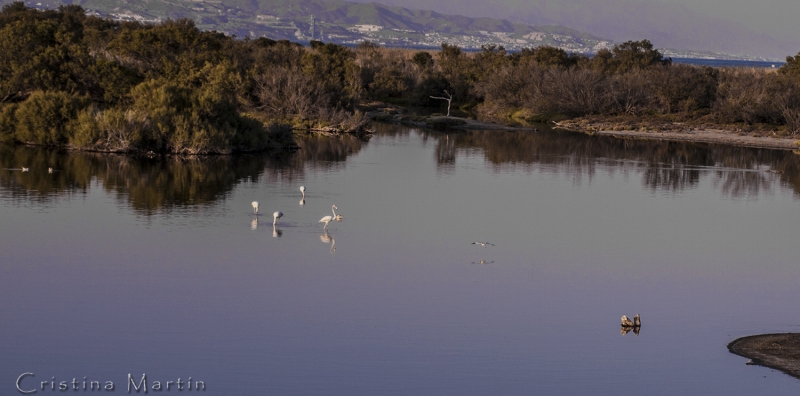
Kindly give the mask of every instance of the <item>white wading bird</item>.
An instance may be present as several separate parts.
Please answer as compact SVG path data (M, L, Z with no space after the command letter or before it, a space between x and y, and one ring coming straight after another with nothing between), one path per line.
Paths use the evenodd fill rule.
M283 215L284 214L280 211L277 211L273 213L274 220L273 221L273 225L276 225L278 221L278 219L282 217Z
M325 216L321 219L318 221L325 223L324 230L327 229L328 225L329 222L333 220L333 217L329 215L330 216Z
M252 208L253 206L254 214L256 214L258 213L259 203L257 201L253 201L251 204Z

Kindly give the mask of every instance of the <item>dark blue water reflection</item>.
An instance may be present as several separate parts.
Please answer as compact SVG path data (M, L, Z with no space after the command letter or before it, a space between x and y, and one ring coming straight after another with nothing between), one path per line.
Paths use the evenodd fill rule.
M124 394L128 374L151 381L202 380L212 395L355 395L614 394L635 390L646 395L705 394L795 394L800 387L797 380L765 368L747 366L724 347L734 338L760 332L800 332L798 246L800 157L790 152L590 137L562 132L471 132L447 134L380 125L371 141L312 137L297 142L302 148L296 155L198 159L142 159L3 147L0 153L0 337L0 394L19 394L13 385L19 374L33 372L23 383L33 388L40 381L111 381ZM619 317L640 313L644 321L640 334L620 335ZM335 203L344 219L331 222L326 233L320 220ZM250 201L259 200L261 216L253 217ZM285 213L277 227L272 226L272 211ZM308 188L303 206L298 186ZM474 241L490 241L496 246L480 247ZM7 170L29 165L32 171Z

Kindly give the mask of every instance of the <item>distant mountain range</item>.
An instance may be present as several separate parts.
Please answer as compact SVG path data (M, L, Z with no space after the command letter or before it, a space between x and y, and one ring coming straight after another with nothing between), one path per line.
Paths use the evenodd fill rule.
M373 3L356 3L337 0L156 0L25 0L26 5L41 8L54 8L64 3L78 4L91 13L120 20L134 20L144 22L155 22L167 19L191 18L200 29L220 31L240 37L265 37L298 41L320 40L352 45L367 40L384 45L415 47L439 47L443 41L469 49L488 44L502 45L510 50L541 45L556 46L572 52L592 53L600 49L612 47L616 42L592 34L557 25L536 26L485 17L468 17ZM669 56L737 59L743 58L711 52L667 50L662 52ZM649 39L660 48L659 38L643 34L629 39ZM0 0L4 5L12 1Z
M384 3L414 8L425 8L444 13L457 13L468 16L479 16L509 19L513 22L535 25L561 25L588 32L618 42L647 39L654 43L655 47L722 53L746 57L751 56L782 60L788 55L793 55L800 51L800 42L784 37L780 39L756 32L741 23L696 11L673 1L639 0L496 0L483 2L474 0L452 0L437 2L425 0L380 0ZM368 2L372 0L350 0L358 2ZM735 2L730 2L730 7L735 7Z

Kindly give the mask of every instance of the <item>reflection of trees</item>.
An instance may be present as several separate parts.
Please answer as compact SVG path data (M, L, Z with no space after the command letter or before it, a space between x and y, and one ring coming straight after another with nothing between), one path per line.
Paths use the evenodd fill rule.
M301 178L307 165L313 169L324 170L337 169L344 166L345 162L349 156L358 153L368 141L370 136L359 137L349 134L334 136L329 136L313 133L309 133L299 137L295 137L295 142L299 148L294 154L282 154L270 159L268 168L266 170L268 179L273 181L278 180L295 180Z
M59 151L44 149L35 149L19 146L0 145L0 187L13 198L26 200L45 201L54 196L63 193L86 193L97 168L87 156L71 156ZM19 168L23 166L30 168L31 172L9 171L4 170L10 168ZM49 167L58 171L50 174L46 171Z
M243 180L256 179L266 167L267 157L258 155L224 156L203 158L193 157L173 157L154 159L111 156L97 156L106 168L100 168L97 176L107 190L115 192L120 198L126 198L135 209L147 213L179 206L192 206L212 203L221 198Z
M457 154L481 149L488 162L499 168L536 166L542 172L565 172L578 179L586 174L590 179L604 162L614 164L602 168L610 172L641 172L644 186L651 189L679 192L696 186L705 172L712 171L713 182L726 196L743 197L771 191L775 180L800 195L800 156L788 151L757 149L699 143L656 141L639 139L622 139L606 136L588 137L584 134L561 131L542 130L538 132L522 131L470 131L445 134L441 132L426 130L421 133L424 139L437 139L437 164L442 167L452 167ZM783 170L782 174L764 173L765 169Z
M753 149L685 142L660 142L599 136L590 137L577 133L543 130L539 132L519 131L470 131L450 133L376 124L377 133L386 138L402 138L418 133L424 141L436 143L435 156L440 168L452 169L459 154L481 152L494 168L522 167L545 172L570 174L578 181L587 174L590 179L599 169L609 172L641 173L643 185L652 190L678 192L696 187L704 175L711 177L714 186L728 197L747 197L771 192L777 183L800 195L800 156L788 151ZM147 214L176 207L209 204L221 198L243 181L255 181L265 175L268 180L292 180L301 178L306 168L328 170L344 166L345 160L365 147L366 141L350 135L337 137L310 134L295 138L300 150L278 155L250 154L233 156L145 158L103 154L68 152L39 148L0 145L0 187L5 195L21 201L47 201L59 196L86 192L93 181L99 181L104 188L129 202L132 207ZM29 166L30 172L3 170ZM764 169L780 170L784 173L765 173ZM46 173L49 166L57 171L51 174Z
M242 181L257 180L264 173L269 180L300 178L307 164L315 168L334 168L342 165L350 155L358 152L366 142L350 135L336 137L308 134L295 140L300 148L295 153L267 154L242 154L234 156L185 157L162 157L152 158L80 152L68 152L42 148L0 145L0 186L5 194L22 201L34 200L45 201L64 195L87 192L93 180L99 181L103 188L129 203L135 210L148 214L177 207L210 204L223 197ZM29 166L30 172L3 170ZM57 170L50 175L47 171L48 167Z
M265 170L268 158L264 155L247 155L198 158L194 157L140 158L107 154L80 153L72 152L68 153L38 148L0 146L0 168L17 168L24 164L32 170L25 172L0 171L0 186L14 196L45 201L58 196L87 191L94 178L107 190L128 201L133 208L146 214L179 206L201 205L213 202L223 196L242 180L255 179ZM53 174L46 173L48 166L56 169Z

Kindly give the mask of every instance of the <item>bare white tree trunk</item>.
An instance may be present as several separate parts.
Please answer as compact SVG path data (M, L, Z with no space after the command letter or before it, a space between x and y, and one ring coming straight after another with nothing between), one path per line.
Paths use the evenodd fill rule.
M436 97L430 96L431 98L436 99L447 100L448 104L447 116L449 117L450 115L450 109L452 97L451 93L450 95L445 89L444 93L448 96L447 98L443 97Z

